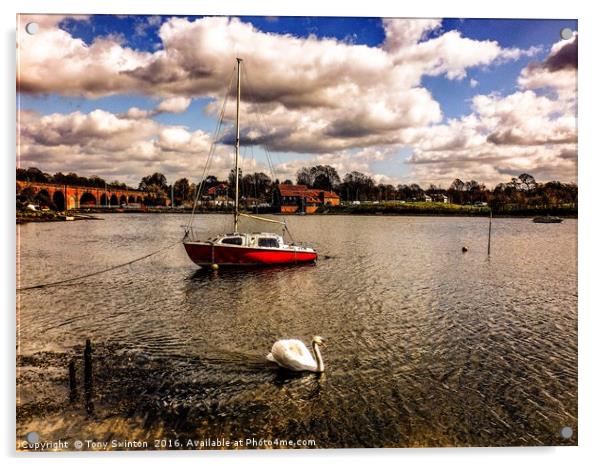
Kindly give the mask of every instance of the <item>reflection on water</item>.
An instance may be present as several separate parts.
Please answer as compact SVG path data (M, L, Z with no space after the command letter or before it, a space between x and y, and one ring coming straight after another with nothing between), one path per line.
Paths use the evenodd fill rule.
M66 286L34 290L19 294L18 333L18 436L34 430L44 439L136 439L152 441L157 438L214 438L315 439L317 447L359 447L577 444L577 222L571 219L557 225L535 224L525 219L494 219L491 258L486 257L488 219L470 218L315 216L288 218L295 234L330 257L310 266L209 271L196 268L179 245L147 260ZM187 218L177 215L106 215L103 221L19 225L21 286L58 280L131 260L176 240ZM326 337L325 374L290 374L264 360L274 340L297 337L309 343L313 334ZM68 363L76 356L78 378L82 378L81 353L86 337L92 339L95 348L93 408L88 414L82 389L74 403L69 402ZM221 232L230 216L208 215L197 229L204 237ZM562 426L571 426L576 433L567 441L558 436Z

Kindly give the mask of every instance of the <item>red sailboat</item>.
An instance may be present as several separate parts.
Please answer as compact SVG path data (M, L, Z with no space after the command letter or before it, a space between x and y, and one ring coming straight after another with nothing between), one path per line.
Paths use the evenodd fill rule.
M192 229L192 215L183 240L183 244L188 255L193 262L200 266L210 266L216 268L220 266L265 266L309 263L317 261L318 254L313 248L293 243L289 245L285 243L283 236L273 233L266 232L256 233L245 233L239 232L239 217L243 216L251 219L279 224L283 225L283 234L288 230L285 221L270 219L239 212L239 174L240 122L241 69L242 59L237 58L237 90L235 156L235 164L234 232L223 234L207 240L201 241L195 239Z

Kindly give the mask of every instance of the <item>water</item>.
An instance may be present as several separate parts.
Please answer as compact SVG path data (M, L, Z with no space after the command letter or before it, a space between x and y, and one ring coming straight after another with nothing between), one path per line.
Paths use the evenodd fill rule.
M148 441L148 448L194 448L186 440L235 439L310 441L301 447L367 447L478 446L577 444L577 220L566 220L561 224L536 224L527 219L494 219L491 258L486 256L488 218L295 216L286 218L297 239L309 242L328 257L311 266L247 270L199 271L179 245L146 260L72 284L23 292L18 295L17 435L38 431L42 440L75 439ZM139 257L177 240L188 217L178 215L104 214L103 220L19 225L21 286L50 282L104 268ZM323 352L326 368L324 375L286 373L264 359L274 341L281 338L299 338L308 343L315 334L328 340ZM81 351L87 337L94 345L94 387L88 393L81 386L70 400L67 365L76 356L78 380L82 378ZM202 238L227 230L230 216L205 215L197 230ZM559 431L566 426L573 427L573 437L563 440Z

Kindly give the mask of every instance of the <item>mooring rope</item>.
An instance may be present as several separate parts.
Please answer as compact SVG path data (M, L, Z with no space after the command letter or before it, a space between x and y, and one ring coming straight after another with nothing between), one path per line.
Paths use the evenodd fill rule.
M97 271L74 277L54 282L40 284L18 288L15 290L18 292L26 291L28 290L45 288L60 285L71 282L81 280L86 278L104 273L120 268L124 267L143 260L160 253L178 244L181 244L181 240L175 241L177 242L172 243L167 246L138 258L113 266Z

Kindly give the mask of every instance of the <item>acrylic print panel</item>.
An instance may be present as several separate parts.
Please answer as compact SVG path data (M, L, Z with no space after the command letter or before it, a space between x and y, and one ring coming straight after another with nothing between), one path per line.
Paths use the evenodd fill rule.
M523 20L282 17L223 17L19 15L17 27L17 379L16 448L20 451L495 446L577 445L577 22L573 20Z

